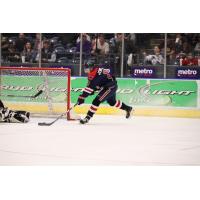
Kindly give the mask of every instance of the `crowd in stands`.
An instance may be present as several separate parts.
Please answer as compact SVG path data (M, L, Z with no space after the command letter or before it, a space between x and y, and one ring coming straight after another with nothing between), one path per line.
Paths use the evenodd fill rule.
M170 36L167 42L167 64L171 64L172 65L176 64L182 66L195 66L199 65L200 51L200 34L195 34L189 33L191 34L181 34L169 35Z
M88 34L84 33L82 36L82 45L83 59L94 58L98 58L99 62L107 60L116 65L120 65L121 59L123 39L124 39L124 66L141 65L163 65L165 61L164 56L165 51L164 46L164 34L136 34L132 33L126 34L119 33L113 34ZM41 58L41 63L79 63L79 60L81 39L80 34L67 33L57 34L41 34L42 41L40 45L40 34L26 34L22 33L18 34L3 34L1 36L1 62L38 63ZM200 65L199 57L200 59L200 34L196 34L168 34L166 54L168 66L169 65L195 66Z

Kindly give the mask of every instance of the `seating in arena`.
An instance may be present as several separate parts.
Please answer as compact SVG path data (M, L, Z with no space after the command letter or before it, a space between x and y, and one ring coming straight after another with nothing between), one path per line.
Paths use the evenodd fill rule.
M82 62L83 64L85 60L95 57L97 62L99 64L105 61L109 62L114 67L117 74L119 75L121 66L122 64L124 71L124 76L128 75L130 71L130 67L134 65L140 66L149 65L157 65L164 66L166 57L166 65L177 66L194 66L198 65L200 56L200 34L195 33L191 34L181 34L179 33L167 34L167 47L165 52L165 34L153 33L124 33L126 34L118 33L111 33L107 34L97 33L84 33L83 36L86 42L92 46L86 52L83 45ZM31 46L34 55L40 54L39 47L43 48L46 41L49 41L49 52L54 53L55 55L55 59L50 59L50 54L48 59L43 59L41 55L41 64L50 63L67 65L80 64L80 33L53 33L49 34L45 33L41 33L41 43L40 40L40 34L36 33L15 33L1 33L1 65L7 66L21 63L27 66L36 65L39 63L39 56L32 56L31 59L25 58L27 54L24 53L26 47L26 43L29 42ZM104 44L108 45L109 51L102 53L98 43L101 40L105 40ZM188 56L196 62L186 62ZM156 54L155 48L159 49ZM124 47L122 52L122 43Z

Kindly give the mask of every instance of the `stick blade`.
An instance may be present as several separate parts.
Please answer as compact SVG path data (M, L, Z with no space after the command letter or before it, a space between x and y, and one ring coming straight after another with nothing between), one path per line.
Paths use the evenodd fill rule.
M50 126L52 123L39 122L38 125L39 126Z
M41 90L33 97L35 98L39 96L43 91Z

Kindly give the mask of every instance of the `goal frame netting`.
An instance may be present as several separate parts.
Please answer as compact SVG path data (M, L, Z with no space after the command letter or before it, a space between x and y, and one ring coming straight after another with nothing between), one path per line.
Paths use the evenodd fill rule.
M62 72L66 73L66 80L67 78L66 85L67 96L66 103L66 107L65 111L69 110L71 106L71 69L69 68L62 68L40 67L8 67L0 66L0 86L2 85L2 75L3 70L7 70L24 71L36 71L40 72L45 71L55 71ZM70 112L68 113L67 114L67 120L71 120L75 119L71 116L71 112ZM2 89L0 88L0 94Z

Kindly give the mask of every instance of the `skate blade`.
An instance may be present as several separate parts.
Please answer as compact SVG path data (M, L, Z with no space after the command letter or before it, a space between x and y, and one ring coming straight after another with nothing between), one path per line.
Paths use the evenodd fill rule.
M131 119L133 117L135 110L133 108L130 113L130 116L127 118L125 119Z

